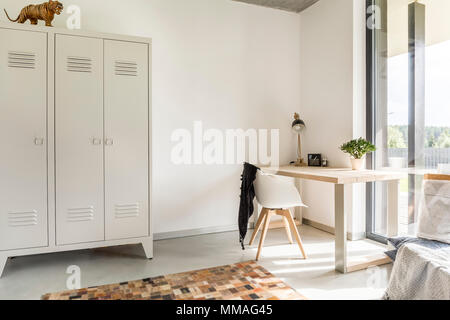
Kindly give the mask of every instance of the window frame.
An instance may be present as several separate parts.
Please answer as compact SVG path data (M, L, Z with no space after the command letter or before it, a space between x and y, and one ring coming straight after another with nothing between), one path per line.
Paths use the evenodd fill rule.
M376 73L376 63L374 51L375 49L376 33L376 29L371 29L366 26L366 136L367 140L375 144L376 104L376 83L375 79ZM387 244L387 237L374 232L375 220L375 183L366 183L366 238L380 243ZM371 170L375 169L374 153L366 155L366 167ZM371 6L375 5L375 0L366 0L366 21L371 18L371 14L368 9Z

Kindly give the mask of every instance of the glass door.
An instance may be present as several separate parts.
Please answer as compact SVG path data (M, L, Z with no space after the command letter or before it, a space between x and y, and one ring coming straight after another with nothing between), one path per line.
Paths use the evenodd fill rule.
M422 186L423 174L435 171L450 163L450 59L450 21L444 13L450 11L450 0L424 0L417 2L406 0L368 0L367 58L368 102L368 136L377 145L377 150L369 159L369 166L375 169L388 168L404 170L408 172L408 178L401 181L399 205L399 235L415 235ZM376 183L368 186L368 202L367 231L369 238L386 242L387 230L387 186L383 183ZM373 14L377 20L375 24L369 24Z

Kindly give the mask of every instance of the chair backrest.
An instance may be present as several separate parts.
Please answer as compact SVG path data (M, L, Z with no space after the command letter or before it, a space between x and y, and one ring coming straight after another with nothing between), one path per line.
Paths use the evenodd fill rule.
M259 170L257 173L255 183L254 182L256 196L258 203L264 207L270 209L282 209L302 206L306 207L303 203L300 195L295 185L294 179L266 174Z

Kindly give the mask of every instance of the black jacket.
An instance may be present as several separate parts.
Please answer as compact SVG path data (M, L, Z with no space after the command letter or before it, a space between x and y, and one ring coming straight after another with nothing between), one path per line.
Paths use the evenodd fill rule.
M256 175L258 168L248 163L245 163L243 173L241 177L242 182L241 189L240 201L239 212L239 222L240 242L243 250L245 250L244 244L244 240L247 233L248 223L250 217L252 216L254 209L253 201L255 197L255 190L253 184L256 178Z

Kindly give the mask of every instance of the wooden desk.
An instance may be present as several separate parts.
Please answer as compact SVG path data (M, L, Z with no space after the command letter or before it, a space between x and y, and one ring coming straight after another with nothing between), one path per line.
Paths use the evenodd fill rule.
M396 236L398 233L398 212L399 184L400 180L407 177L406 173L390 171L374 171L370 170L354 171L350 169L302 167L287 166L283 167L273 167L261 168L265 173L295 178L335 184L335 267L337 271L344 273L365 269L371 266L386 264L390 262L389 258L383 256L383 255L372 258L367 258L357 261L350 262L347 258L347 216L352 204L347 199L346 194L352 192L351 184L381 181L387 181L388 197L387 215L388 217L388 236Z

